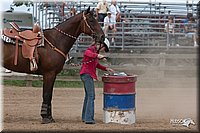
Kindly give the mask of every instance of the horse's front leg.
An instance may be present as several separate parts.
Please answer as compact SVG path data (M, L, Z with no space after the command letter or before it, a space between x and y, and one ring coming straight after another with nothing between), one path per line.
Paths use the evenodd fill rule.
M54 84L56 77L56 76L55 72L48 72L50 73L45 73L43 76L43 100L41 109L42 123L42 124L46 124L50 123L55 122L52 116L51 108L52 108L51 104L53 89Z

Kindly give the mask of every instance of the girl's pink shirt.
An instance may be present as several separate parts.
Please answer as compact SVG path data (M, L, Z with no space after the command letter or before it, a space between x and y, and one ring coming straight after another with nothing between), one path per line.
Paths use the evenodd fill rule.
M97 50L96 45L92 44L94 45L92 45L84 52L84 56L82 62L83 63L80 71L80 75L83 74L90 74L90 75L92 78L97 80L96 69L96 68L106 71L106 67L102 65L99 63L99 59L97 58L98 54ZM90 63L85 63L88 62Z

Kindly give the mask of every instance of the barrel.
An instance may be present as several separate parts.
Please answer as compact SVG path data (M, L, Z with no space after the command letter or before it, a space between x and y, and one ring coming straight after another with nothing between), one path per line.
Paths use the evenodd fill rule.
M102 77L102 80L104 84L103 89L103 106L104 114L103 121L106 123L112 122L114 123L127 124L131 124L135 123L136 119L135 113L136 111L135 100L136 98L135 83L137 79L137 77L136 75L118 76L107 75Z

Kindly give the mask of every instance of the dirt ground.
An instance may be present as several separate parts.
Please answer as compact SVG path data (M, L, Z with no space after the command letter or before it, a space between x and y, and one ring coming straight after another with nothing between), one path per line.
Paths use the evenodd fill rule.
M52 99L53 111L53 116L56 122L57 123L45 124L46 125L41 124L40 110L42 99L42 88L24 87L2 86L3 92L4 101L3 106L3 131L62 131L66 132L71 131L169 131L173 130L178 131L197 131L198 128L197 123L197 88L195 87L187 88L189 87L165 88L136 88L136 123L131 125L124 124L110 123L105 124L103 121L103 88L96 88L95 111L95 117L96 125L88 125L81 122L81 113L83 101L84 93L83 88L54 88L53 101ZM184 119L186 118L192 118L196 124L189 127L185 127L180 124L172 125L170 122L171 119Z

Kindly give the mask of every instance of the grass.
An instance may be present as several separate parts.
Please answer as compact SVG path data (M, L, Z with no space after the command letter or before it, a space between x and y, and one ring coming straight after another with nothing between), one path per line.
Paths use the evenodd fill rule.
M83 87L83 85L82 81L56 81L54 85L54 87L61 88L79 88ZM20 80L3 80L3 85L8 86L15 86L22 87L26 87L26 81ZM41 81L32 81L32 86L35 87L41 87L43 86L43 82ZM99 81L95 82L95 87L97 88L101 88L103 87L103 83Z
M83 85L82 81L55 81L54 86L54 87L63 88L82 88L83 86ZM27 81L21 80L4 80L3 79L2 84L6 86L11 86L26 87ZM59 73L58 76L79 76L79 71L81 70L77 69L73 69L69 70L64 70ZM36 81L32 81L32 87L41 87L43 86L43 82L39 80L34 80ZM95 81L95 87L97 88L101 88L103 87L103 83L99 81ZM102 74L102 71L99 71L99 74Z
M79 76L79 71L81 70L77 69L73 69L69 70L63 70L57 75L60 76Z
M26 86L26 81L18 80L3 80L2 84L5 85L13 86L17 86L21 87Z

